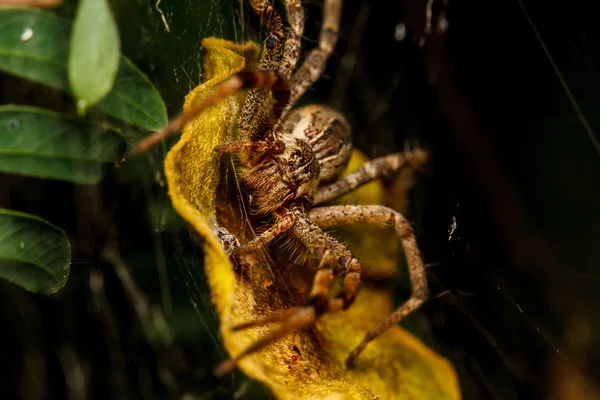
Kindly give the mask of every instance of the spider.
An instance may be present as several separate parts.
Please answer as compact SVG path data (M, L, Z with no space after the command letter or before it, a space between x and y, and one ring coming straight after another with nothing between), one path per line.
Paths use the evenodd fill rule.
M346 364L349 368L368 344L421 305L426 300L428 292L425 271L412 228L405 217L393 209L380 205L344 206L321 206L325 203L344 195L373 180L391 175L407 165L417 166L427 161L428 154L420 148L371 160L353 172L341 177L349 161L352 149L351 129L344 116L332 108L321 105L310 105L294 110L290 109L305 92L321 75L338 39L341 0L325 0L318 47L310 52L301 66L294 71L300 56L301 39L304 28L304 13L300 0L282 0L290 28L285 32L279 12L266 0L248 0L269 33L255 70L247 70L234 75L221 83L218 89L171 122L166 129L148 137L138 144L137 152L144 151L178 130L220 100L243 89L249 89L239 121L239 130L251 133L248 140L220 144L214 148L215 152L236 154L240 167L236 172L252 219L271 222L266 230L243 244L222 227L217 234L233 260L241 264L248 255L265 248L278 237L289 235L302 245L310 256L315 270L312 286L306 304L276 312L263 319L246 323L232 328L237 330L277 322L281 323L280 328L260 339L236 357L221 364L216 371L219 376L232 370L240 358L258 350L289 333L312 323L323 314L345 310L355 301L361 280L362 266L351 251L322 228L363 223L393 226L401 242L406 259L411 283L411 297L365 336L347 358ZM342 277L342 286L338 293L331 295L335 276Z

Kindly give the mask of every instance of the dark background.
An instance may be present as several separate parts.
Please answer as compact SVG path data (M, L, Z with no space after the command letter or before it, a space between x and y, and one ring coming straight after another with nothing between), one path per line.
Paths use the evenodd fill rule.
M456 366L465 399L598 398L597 372L600 363L598 303L600 248L599 244L600 154L584 125L599 129L596 100L600 87L600 43L597 2L503 1L450 0L446 9L449 31L426 36L424 47L418 44L424 26L424 1L348 1L344 4L340 42L324 76L302 100L329 103L345 112L353 126L356 146L373 157L404 149L406 141L415 140L433 152L433 163L421 176L412 199L410 212L429 271L431 300L404 324ZM36 296L6 282L0 282L0 398L172 398L186 393L201 398L265 398L266 391L237 372L219 381L211 375L212 368L226 356L218 338L218 325L204 281L200 252L169 205L161 165L169 142L145 157L129 159L121 168L110 171L99 186L85 186L0 174L0 206L39 215L66 230L73 246L73 263L68 287L53 297ZM124 51L155 83L172 116L180 110L184 95L200 81L200 39L214 35L238 41L264 38L258 22L246 4L210 1L165 1L160 5L172 31L167 33L153 1L112 1ZM67 96L0 73L0 103L32 104L72 112L74 107ZM306 4L307 25L304 49L314 47L321 16L320 1ZM171 339L144 327L159 309L170 327ZM72 0L55 11L63 16L73 16ZM399 23L404 23L408 35L400 42L394 35ZM142 299L152 305L147 314L134 306ZM133 139L147 133L127 128L125 134ZM436 18L444 7L441 0L434 4ZM131 282L121 275L128 269L133 276ZM399 277L399 301L405 287ZM457 228L449 235L453 219Z

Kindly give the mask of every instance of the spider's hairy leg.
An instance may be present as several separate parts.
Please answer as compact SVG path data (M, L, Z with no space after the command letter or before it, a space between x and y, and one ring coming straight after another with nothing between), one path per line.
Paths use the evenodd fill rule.
M349 250L336 239L326 233L303 213L297 213L296 222L292 228L293 235L298 239L312 252L315 259L319 262L308 302L313 305L319 315L325 312L333 312L348 308L355 299L361 279L362 271L362 266ZM344 275L341 291L331 300L330 293L335 273L340 273Z
M215 369L214 374L219 377L231 372L240 359L263 348L292 332L298 329L300 329L315 321L316 317L315 310L311 307L298 308L288 319L287 318L280 328L261 338L235 357L222 363Z
M278 218L274 224L255 238L248 242L241 245L232 251L232 257L237 258L241 258L245 254L259 250L269 244L274 238L290 229L294 224L296 218L293 213L287 213Z
M260 18L262 22L269 31L269 35L266 40L262 55L258 65L259 70L271 70L275 71L281 57L283 48L283 41L285 36L281 17L269 0L249 0L251 7Z
M306 307L291 307L289 308L273 312L264 318L246 322L231 327L231 331L237 331L244 330L250 328L284 321L288 319L299 312Z
M338 40L342 0L326 0L324 5L323 18L318 44L318 47L311 51L303 63L293 75L291 81L292 82L290 102L284 113L284 116L287 112L306 91L321 75L330 56L333 51Z
M289 99L289 83L276 72L258 71L243 71L234 75L217 85L213 92L171 121L163 130L156 132L140 141L133 149L134 154L145 152L168 137L172 134L178 131L205 111L215 105L221 100L243 89L257 88L268 89L272 91L275 102L274 108L283 110Z
M320 187L315 195L313 204L316 205L324 203L349 193L361 186L379 178L384 177L399 170L401 168L408 166L414 168L418 168L429 160L429 153L423 149L417 148L416 149L402 153L393 154L375 159L368 162L361 167L330 184Z
M284 49L284 40L285 34L281 18L277 10L272 5L270 0L249 0L251 7L260 18L269 33L264 43L261 55L257 65L257 70L262 71L271 71L278 72ZM275 121L281 116L286 105L275 107L271 110L266 111L262 108L266 104L267 92L261 88L255 88L249 92L243 107L239 123L239 130L242 132L252 132L253 139L260 139L259 135L263 133L263 127L258 126L264 119L264 112L272 113Z
M279 69L280 74L288 80L291 76L292 72L295 67L300 56L301 40L304 30L304 12L300 0L283 0L284 6L286 9L286 17L291 29L289 31L288 30L281 62Z
M311 210L308 215L313 222L320 226L327 227L363 223L379 224L383 223L394 227L397 234L400 238L407 262L411 285L411 297L378 325L367 333L364 339L351 353L346 361L347 367L351 367L366 346L392 326L419 307L426 300L428 293L425 269L419 252L414 234L409 223L403 215L387 207L374 205L372 206L340 206L320 207Z
M313 250L313 255L316 260L318 260L318 266L313 281L308 300L308 304L312 305L319 315L327 309L329 301L329 296L332 284L335 277L334 270L337 264L335 257L332 251L323 247L315 247Z

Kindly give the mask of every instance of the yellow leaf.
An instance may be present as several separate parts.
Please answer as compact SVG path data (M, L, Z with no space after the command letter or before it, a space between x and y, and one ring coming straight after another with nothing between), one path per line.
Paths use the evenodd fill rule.
M235 128L246 94L238 93L220 102L186 127L179 142L167 154L165 169L171 200L176 210L190 226L204 247L205 269L212 296L221 324L221 332L225 347L233 357L275 328L269 326L232 332L230 326L262 318L274 311L296 304L311 280L306 278L307 271L289 261L289 256L277 260L277 254L257 254L249 266L234 268L216 236L217 221L243 242L252 236L237 204L235 189L228 195L225 183L235 179L222 168L219 154L211 150L219 143L246 139ZM424 346L420 341L398 327L393 327L383 336L369 345L358 361L356 368L347 371L343 362L352 348L358 344L368 329L385 317L392 307L390 293L363 286L355 303L348 311L324 316L312 327L297 331L242 359L238 365L247 375L265 384L280 399L370 399L377 398L412 399L459 399L460 393L455 372L449 362ZM217 84L238 71L255 65L258 48L254 43L239 45L219 39L212 38L203 40L205 82L191 92L186 99L184 108L188 108L211 92Z

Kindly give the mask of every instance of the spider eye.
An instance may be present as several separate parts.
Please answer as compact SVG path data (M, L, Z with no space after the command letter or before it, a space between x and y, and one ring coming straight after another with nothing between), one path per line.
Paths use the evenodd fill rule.
M293 167L294 165L293 161L289 161L288 164L288 166Z

